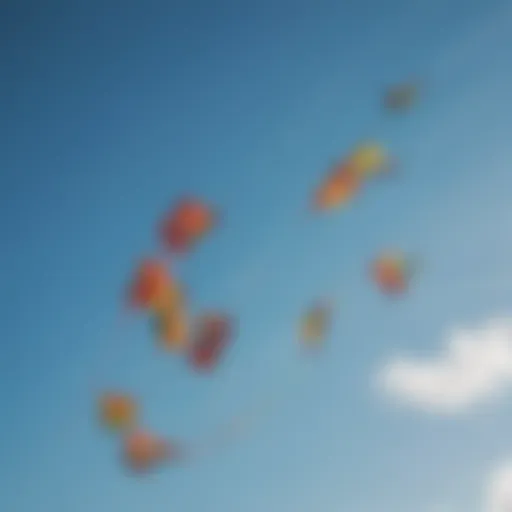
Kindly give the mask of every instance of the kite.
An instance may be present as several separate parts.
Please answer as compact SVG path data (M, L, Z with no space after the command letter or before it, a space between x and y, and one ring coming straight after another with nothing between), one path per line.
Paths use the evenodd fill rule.
M391 87L386 93L384 97L384 107L393 111L401 111L406 110L412 107L416 101L418 96L418 86L412 83L406 83Z
M216 366L230 341L232 333L232 323L228 317L218 314L213 314L204 316L198 320L194 340L189 355L190 362L194 368L204 371L210 371Z
M372 263L372 278L383 293L396 295L404 293L407 289L412 273L412 267L409 260L401 254L387 254L379 257Z
M173 282L167 268L161 263L155 260L148 260L143 261L140 265L132 282L129 289L129 297L131 304L138 308L145 309L151 309L159 307L166 296L167 291L171 287Z
M202 238L211 231L216 222L216 215L211 208L201 201L197 199L184 199L170 212L165 216L160 226L160 234L164 244L170 251L177 253L185 253L192 249L196 242Z
M180 289L176 285L167 291L168 292L160 307L155 310L154 323L157 334L164 347L170 350L181 350L185 348L188 342L189 336L189 322L183 295Z
M140 266L130 289L130 298L132 303L138 307L148 310L152 313L154 320L154 326L162 343L169 349L183 348L188 336L188 320L183 295L178 285L171 277L164 265L154 260L145 260Z
M301 327L301 338L304 344L308 346L317 346L323 343L330 323L331 309L328 304L320 304L313 307L307 311L302 320Z
M135 431L126 436L123 443L124 461L130 468L138 472L145 472L165 463L174 460L177 456L179 452L177 446L154 435L144 431Z
M368 179L391 170L391 160L383 147L376 143L365 143L357 147L331 171L318 188L315 194L313 202L315 210L325 211L347 204L359 193L363 184Z
M348 158L349 161L356 174L362 178L369 178L388 170L389 170L389 158L384 148L378 144L374 143L365 143L356 148Z
M349 203L358 192L361 185L361 181L354 168L350 163L343 162L336 166L321 184L316 193L314 199L314 208L321 211L330 210L345 204Z
M131 427L136 423L137 415L137 407L135 401L129 396L116 393L106 393L101 396L99 402L100 416L103 423L112 430L120 431Z

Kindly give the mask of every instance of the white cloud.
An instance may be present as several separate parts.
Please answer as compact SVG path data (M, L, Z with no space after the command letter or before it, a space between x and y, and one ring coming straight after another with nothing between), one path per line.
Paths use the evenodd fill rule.
M485 492L483 510L485 512L512 512L512 460L502 465L492 472L487 481Z
M482 512L512 512L512 459L509 460L497 466L488 476L484 485L482 500L478 508ZM428 512L455 512L462 509L453 508L445 505L438 505L428 510Z
M456 329L449 334L445 347L438 357L427 360L417 360L400 357L392 360L385 364L378 376L378 383L387 393L401 400L430 412L447 413L459 412L494 396L512 384L512 318L503 318L489 321L478 329Z

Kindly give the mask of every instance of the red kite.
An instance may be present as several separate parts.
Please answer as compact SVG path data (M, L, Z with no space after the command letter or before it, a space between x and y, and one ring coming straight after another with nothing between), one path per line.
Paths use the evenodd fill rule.
M314 206L316 210L329 210L347 203L357 194L360 189L361 184L361 180L350 163L344 162L335 167L322 183L316 193L314 199Z
M389 294L400 294L406 291L411 275L411 266L405 257L401 255L382 255L373 262L372 269L372 275L373 279L382 291Z
M166 247L173 252L180 253L188 252L198 240L205 236L214 226L216 217L211 208L198 199L184 199L164 218L161 224L160 229L161 236Z
M150 309L158 306L165 296L166 292L172 284L172 279L165 265L155 260L144 260L139 267L129 290L130 302L136 307L143 309Z
M218 362L226 347L229 343L232 332L231 323L229 319L222 315L209 315L200 319L197 332L190 353L190 362L196 369L205 370L212 370Z
M141 431L136 431L126 436L124 443L124 457L125 461L130 468L139 472L143 472L152 469L161 464L172 459L174 456L175 449L172 444L153 435L147 432Z

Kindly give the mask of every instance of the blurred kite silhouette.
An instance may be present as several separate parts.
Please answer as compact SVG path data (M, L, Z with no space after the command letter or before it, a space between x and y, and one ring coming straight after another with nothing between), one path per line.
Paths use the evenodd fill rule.
M399 252L388 252L382 254L374 260L371 266L371 276L374 282L383 293L390 295L400 295L408 290L410 281L417 269L417 265L415 265L412 259Z
M412 82L410 83L402 83L389 88L384 96L383 103L385 108L392 111L402 111L410 109L417 101L419 94L419 88L417 84Z
M327 211L349 205L360 192L365 184L372 178L388 173L394 166L390 157L384 147L374 142L366 142L356 147L348 156L332 168L316 190L313 199L313 207L315 211Z
M194 198L182 199L170 212L168 212L164 217L160 225L160 236L165 247L173 253L184 254L192 250L198 242L208 234L213 228L217 221L217 215L212 209L201 200Z
M137 420L137 406L132 397L124 394L108 392L103 394L99 400L99 409L101 421L105 426L114 431L121 431L126 430L134 426Z
M123 441L123 454L126 465L131 469L137 472L146 472L156 468L166 463L172 462L179 453L178 448L174 444L155 435L149 432L141 430L137 430L126 435Z
M316 211L325 211L334 209L349 204L360 190L362 181L356 172L353 166L350 162L341 162L332 169L317 190L314 197L313 206Z
M329 302L325 301L313 306L305 313L301 321L300 330L300 339L303 345L310 347L319 347L323 345L331 324L332 306Z
M190 331L189 321L184 294L177 284L168 289L160 306L154 310L154 324L157 336L162 346L168 350L173 351L181 351L185 350L189 343Z
M385 148L381 145L375 142L365 142L355 148L353 152L349 155L348 160L357 175L366 180L387 172L391 169L391 160Z
M169 272L164 264L154 259L146 259L142 261L137 270L129 288L129 301L132 306L139 309L150 310L160 307L173 283Z
M231 339L233 329L231 319L222 314L210 314L199 318L196 323L196 330L193 343L189 353L189 359L191 364L196 370L209 372L213 370L218 363Z

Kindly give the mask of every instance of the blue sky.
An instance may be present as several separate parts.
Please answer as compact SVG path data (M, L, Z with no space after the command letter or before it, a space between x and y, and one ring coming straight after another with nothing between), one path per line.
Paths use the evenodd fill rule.
M0 221L3 233L1 394L4 411L0 425L0 509L8 511L99 512L177 511L385 512L428 511L443 503L457 511L478 512L484 480L497 461L512 454L510 431L512 404L505 395L478 412L445 416L390 405L371 384L380 365L397 353L427 356L440 348L448 329L461 325L469 328L510 311L512 295L510 229L512 74L508 66L512 44L512 3L500 1L265 1L125 2L122 9L110 2L79 2L6 2L1 8L1 81ZM155 221L183 191L197 194L222 207L225 222L189 259L174 265L193 297L194 311L222 307L239 317L239 335L226 361L212 378L201 378L156 350L144 320L119 323L120 293L136 260L155 249ZM125 475L117 462L117 445L94 422L94 394L104 386L115 386L140 396L146 424L157 432L192 440L207 433L250 404L289 387L289 399L249 437L217 457L187 468L166 470L142 481ZM308 197L328 166L363 136L381 139L401 161L400 177L375 184L349 211L318 219L307 216ZM406 301L390 302L379 296L367 281L366 264L376 252L391 245L419 254L425 265ZM340 302L336 323L323 357L309 361L297 356L296 321L304 307L327 292ZM389 118L378 105L384 86L411 76L425 80L425 94L415 110L405 117Z

